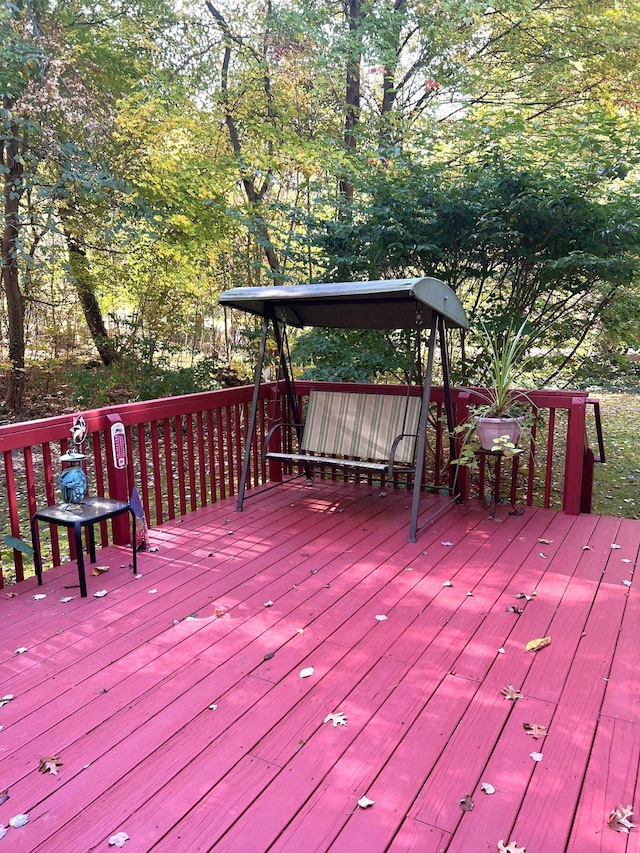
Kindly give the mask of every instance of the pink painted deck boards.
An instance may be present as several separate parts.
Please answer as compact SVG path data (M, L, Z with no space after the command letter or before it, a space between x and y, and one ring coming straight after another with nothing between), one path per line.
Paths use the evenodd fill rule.
M626 839L606 827L607 816L620 802L640 812L638 765L640 761L640 605L633 575L640 548L640 522L535 509L494 522L477 504L457 505L421 531L416 544L407 543L410 494L324 480L311 487L295 482L250 498L239 515L231 499L207 506L150 530L153 551L140 554L140 579L132 578L128 549L110 546L97 557L110 571L89 579L89 598L79 599L74 562L46 571L41 589L32 577L11 589L19 595L0 599L0 694L16 697L0 708L0 789L8 788L10 799L0 805L0 824L19 813L29 813L28 825L10 829L2 843L16 853L107 850L109 836L125 830L128 851L233 851L478 853L513 839L529 853L639 853L637 829ZM54 754L63 762L56 777L38 773L39 758ZM548 725L548 737L536 742L523 730L523 720ZM526 641L549 634L553 643L537 653L525 652ZM499 691L509 683L521 689L525 698L511 703ZM347 727L322 723L335 710L347 715ZM476 802L473 812L462 812L458 801L468 793ZM356 806L363 794L377 802L366 810ZM482 780L497 787L494 795L481 793ZM298 676L303 667L315 667L309 679ZM545 757L537 764L528 755L536 750ZM108 595L97 600L92 593L104 587ZM521 616L506 609L513 605L524 607ZM425 509L439 498L424 497Z

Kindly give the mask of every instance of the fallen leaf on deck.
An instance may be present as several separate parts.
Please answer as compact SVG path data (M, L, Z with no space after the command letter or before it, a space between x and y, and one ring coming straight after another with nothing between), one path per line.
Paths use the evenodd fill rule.
M100 590L94 593L94 597L99 598L106 596L108 592L105 588L104 590Z
M10 797L8 790L7 790L0 792L0 805L4 804Z
M527 651L537 651L547 646L551 643L551 639L549 635L548 637L540 638L535 639L528 642L525 647Z
M9 824L11 827L18 828L25 826L28 822L29 818L28 814L19 814L9 819Z
M610 547L613 550L621 549L622 546L618 545L619 544L612 543Z
M540 724L524 722L523 726L527 734L532 736L535 739L541 739L547 735L547 730L546 726Z
M615 810L611 812L607 821L610 828L617 832L629 834L630 829L636 826L630 822L629 819L633 814L632 805L628 805L626 808L620 803Z
M216 704L210 704L208 707L208 709L212 710L216 710L218 707L218 705Z
M7 592L5 597L11 599L9 598L17 597L18 595L18 593L12 592Z
M378 621L386 621L388 618L388 616L381 614L383 615L376 615L375 618Z
M506 653L504 648L502 647L501 646L498 650L498 653L503 654L505 654Z
M585 551L588 550L593 550L590 546L586 545L583 545L581 548L581 550Z
M148 590L148 594L155 594L158 592L157 588L153 588L153 589Z
M34 600L42 600L42 599L46 598L46 594L37 594L33 595L33 597Z
M275 656L275 652L269 652L264 655L263 661L266 661L271 659Z
M216 618L220 618L224 615L226 611L224 609L220 608L216 608L213 612L213 616Z
M510 605L506 607L506 611L515 613L519 615L522 615L524 611L523 609L513 605Z
M624 563L629 564L633 561L627 558L623 558L622 561Z
M440 543L444 546L448 547L453 546L454 543L449 541L443 541Z
M632 585L632 581L630 580L623 580L622 583L628 587L631 587Z
M270 600L264 603L264 607L269 607L273 606L274 602Z
M152 546L148 548L149 553L150 552L157 552L160 550L158 546Z
M468 596L466 597L473 597L473 593L470 591L468 591L466 595Z
M548 557L548 555L546 553L542 552L540 552L539 555L542 558L547 559Z
M554 541L549 539L543 538L539 538L537 541L542 544L552 544L553 542Z
M520 698L524 698L520 691L512 685L501 689L502 694L506 699L515 701Z
M300 679L301 678L305 678L309 677L314 674L314 667L309 667L302 669L299 674Z
M15 654L18 655L22 654L28 651L29 650L25 647L19 647L19 648L15 650Z
M0 839L4 838L7 833L8 830L3 826L0 826Z
M450 580L446 580L448 581L443 582L443 587L452 587L453 585L451 581Z
M467 812L473 810L474 806L474 802L470 795L465 795L459 802L460 807L462 811Z
M496 789L495 788L492 784L486 782L482 782L484 783L481 783L481 790L484 792L489 795L494 794Z
M366 796L362 796L358 801L357 805L361 808L365 809L370 807L375 804L375 801L370 799Z
M338 725L347 726L347 718L343 712L334 712L327 715L322 723L332 722L333 727L337 727Z
M108 571L109 570L109 566L95 566L91 573L93 577L94 576L98 576Z
M72 596L66 596L62 598L61 597L60 602L65 603L67 603L73 600L75 598Z
M40 759L38 770L43 773L48 773L52 775L57 775L58 771L58 767L62 766L62 762L58 756L52 757L44 757Z
M499 853L526 853L525 847L518 847L515 841L511 841L506 847L501 839L498 843L498 849Z
M296 628L296 633L300 634L304 634L304 628L298 628L297 630Z
M13 694L7 694L0 699L0 707L4 706L6 704L15 698Z
M539 762L543 760L543 754L538 752L531 752L530 756L534 762Z
M532 600L532 597L528 595L521 592L521 593L516 594L515 597L517 599L525 599L528 601Z
M119 832L108 839L109 846L123 847L125 842L130 839L126 832Z

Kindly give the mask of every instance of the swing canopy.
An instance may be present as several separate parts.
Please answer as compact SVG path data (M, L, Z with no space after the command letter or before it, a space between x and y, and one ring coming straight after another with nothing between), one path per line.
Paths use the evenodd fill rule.
M442 317L447 327L468 329L469 324L462 306L454 292L443 282L433 277L407 279L248 288L236 288L223 292L218 299L221 305L238 309L269 319L273 318L295 328L307 326L352 329L411 329L421 325L429 328L432 312Z

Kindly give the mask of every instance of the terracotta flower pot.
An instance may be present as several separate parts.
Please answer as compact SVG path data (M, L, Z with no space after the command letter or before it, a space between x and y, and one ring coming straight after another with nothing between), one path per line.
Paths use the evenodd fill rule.
M523 416L515 418L492 418L486 417L476 418L476 429L481 446L484 450L491 450L495 445L497 439L503 436L507 435L510 442L517 446L521 432L521 425L524 420Z

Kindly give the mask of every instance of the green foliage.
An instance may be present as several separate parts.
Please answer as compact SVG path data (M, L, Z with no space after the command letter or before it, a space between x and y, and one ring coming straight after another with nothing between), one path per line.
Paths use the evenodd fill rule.
M95 407L139 400L160 398L211 390L222 387L219 377L221 373L220 368L215 359L201 359L190 367L172 368L167 358L142 360L126 355L113 366L71 370L69 374L74 404L81 408Z
M584 353L601 344L623 346L635 341L636 329L632 323L618 324L615 315L629 303L628 297L638 266L640 203L634 190L588 170L533 170L514 161L487 161L457 172L435 164L424 166L408 161L385 170L374 166L360 186L359 200L350 219L317 223L316 236L332 272L347 267L354 279L434 275L447 281L456 291L476 328L481 322L498 331L527 317L541 339L540 375L548 379L564 367L578 351ZM473 333L461 341L467 383L477 380L480 365L474 357Z
M323 381L352 381L361 382L374 381L407 382L410 376L413 354L411 341L406 333L387 334L373 330L354 331L338 329L312 329L298 336L292 348L292 358L296 365L303 369L302 378Z

